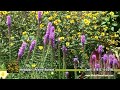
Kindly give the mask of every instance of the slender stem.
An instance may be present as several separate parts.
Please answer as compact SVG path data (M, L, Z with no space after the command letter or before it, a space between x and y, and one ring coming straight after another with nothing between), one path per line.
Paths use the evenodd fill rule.
M11 38L10 35L11 37L10 33L11 35L10 30L10 26L8 26L8 30L9 40L9 62L11 59L11 50L10 46L11 42Z
M60 46L58 44L58 54L59 66L59 70L60 68L60 64L61 60L60 59ZM59 72L59 80L60 78L60 70Z
M63 56L63 69L66 69L65 59L65 55L66 53L64 51ZM63 80L65 76L64 74L64 70L63 72Z

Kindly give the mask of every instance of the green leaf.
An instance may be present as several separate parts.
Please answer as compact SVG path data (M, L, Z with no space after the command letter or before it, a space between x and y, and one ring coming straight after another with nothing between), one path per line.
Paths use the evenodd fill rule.
M114 31L114 27L111 27L111 30Z
M111 24L114 26L115 26L119 25L116 23Z

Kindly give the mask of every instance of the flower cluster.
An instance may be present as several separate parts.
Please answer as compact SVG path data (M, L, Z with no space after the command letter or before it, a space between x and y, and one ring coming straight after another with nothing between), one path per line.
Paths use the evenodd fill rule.
M27 45L27 43L25 42L23 42L19 50L18 54L18 58L21 58L23 56L25 49Z

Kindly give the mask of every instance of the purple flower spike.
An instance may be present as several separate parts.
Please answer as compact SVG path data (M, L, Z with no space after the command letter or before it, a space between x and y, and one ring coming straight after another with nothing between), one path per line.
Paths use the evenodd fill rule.
M92 55L92 60L96 60L96 55Z
M65 74L68 80L69 76L69 72L65 72Z
M77 64L79 63L77 62L79 62L77 57L75 58L73 58L74 63Z
M95 69L99 69L100 68L100 64L95 64Z
M38 11L38 22L40 23L42 15L42 11Z
M82 35L81 38L81 42L83 46L86 40L85 35Z
M109 64L113 64L114 57L111 53L111 55L109 55Z
M98 53L102 53L103 49L103 46L101 45L99 45L97 51L98 49Z
M67 51L67 49L63 44L62 49L63 53L66 53Z
M23 56L25 49L27 45L27 43L25 42L23 42L18 52L18 57L21 58Z
M36 40L34 40L31 42L30 48L29 49L31 53L34 48L36 44Z
M9 27L11 26L11 16L7 16L7 22L6 22Z
M118 61L115 57L113 60L113 65L117 65L118 63Z
M104 54L102 58L105 63L108 59L108 58L107 54Z

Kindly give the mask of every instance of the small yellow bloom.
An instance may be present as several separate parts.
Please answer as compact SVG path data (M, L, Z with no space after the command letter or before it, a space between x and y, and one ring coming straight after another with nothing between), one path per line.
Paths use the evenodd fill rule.
M52 20L53 18L51 15L48 19L48 20Z
M62 29L58 28L58 32L61 32L61 30Z
M43 28L45 26L42 24L40 24L40 28Z
M69 19L70 17L70 15L67 15L66 18Z
M114 16L114 12L111 11L109 14L113 17Z
M59 39L60 41L64 40L64 37L60 37Z
M71 25L72 24L75 23L74 20L70 20Z
M102 10L102 15L105 15L107 13L103 11Z
M68 42L66 42L66 46L69 47L70 43Z
M15 43L10 43L10 46L13 46L14 44Z
M96 25L94 25L94 29L97 29L98 26Z
M98 40L98 36L95 36L95 39Z
M90 23L90 20L86 19L84 19L84 23L87 25L91 24Z
M108 49L110 48L106 47L107 50L110 50Z
M28 33L25 31L21 34L26 35Z
M102 31L101 36L105 36L105 33L103 32Z
M36 64L33 64L31 65L33 69L34 68L36 67Z
M9 73L6 72L8 71L0 71L0 78L5 79L7 77Z
M39 50L43 50L43 46L38 46Z
M77 34L80 35L82 33L78 32Z
M12 35L11 40L14 40L14 37Z
M49 14L49 11L45 11L44 13L45 15Z

